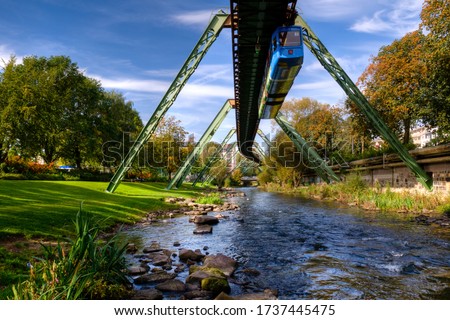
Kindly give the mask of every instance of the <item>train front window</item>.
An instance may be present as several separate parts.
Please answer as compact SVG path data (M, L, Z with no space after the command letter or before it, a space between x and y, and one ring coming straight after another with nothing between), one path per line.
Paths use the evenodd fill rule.
M279 33L280 45L286 47L300 46L301 44L301 33L297 30L293 31L287 31L281 32Z

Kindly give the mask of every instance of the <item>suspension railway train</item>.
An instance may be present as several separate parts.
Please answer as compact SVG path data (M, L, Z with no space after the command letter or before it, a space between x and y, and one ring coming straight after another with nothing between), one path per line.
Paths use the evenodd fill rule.
M303 49L302 28L297 26L291 26L289 27L278 27L272 36L270 50L267 61L265 75L263 82L259 99L259 119L272 119L276 116L302 65L304 53Z

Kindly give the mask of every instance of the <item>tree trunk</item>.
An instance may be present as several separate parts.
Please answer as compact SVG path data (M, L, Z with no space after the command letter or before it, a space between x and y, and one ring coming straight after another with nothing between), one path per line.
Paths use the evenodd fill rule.
M409 118L407 118L403 120L404 128L403 144L405 145L409 144L410 140L410 135L411 123L411 119Z
M74 153L75 160L77 169L81 169L81 166L82 160L80 148L77 146L75 146Z

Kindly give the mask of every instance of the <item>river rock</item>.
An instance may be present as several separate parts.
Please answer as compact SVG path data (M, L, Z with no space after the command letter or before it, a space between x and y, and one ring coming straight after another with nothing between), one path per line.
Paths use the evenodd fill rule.
M222 272L227 276L231 276L234 272L236 270L237 264L236 260L233 259L222 254L219 254L215 255L210 255L205 258L203 266L207 268L214 268L218 269Z
M143 275L135 279L134 278L134 283L137 284L144 284L159 283L174 279L176 276L176 274L164 272L156 272L158 273L154 273Z
M129 275L138 275L143 274L149 271L149 267L147 266L145 266L145 267L141 265L142 266L133 266L129 267L127 271Z
M154 287L157 289L164 292L182 292L186 291L186 286L182 281L178 280L174 279L176 280L169 280L159 284Z
M144 248L143 251L145 253L150 253L162 251L162 250L159 243L155 242L151 242L153 243L148 247Z
M204 255L200 253L195 252L191 250L182 248L182 249L179 250L179 259L182 261L189 261L187 260L196 261L201 261L204 257Z
M163 299L163 295L159 290L153 288L151 289L138 290L136 291L135 292L133 296L132 299L137 300L161 300Z
M203 290L213 292L215 296L216 295L220 294L221 292L230 293L231 290L228 282L226 279L212 278L206 278L201 281L201 289Z
M209 225L200 225L192 232L195 234L208 234L212 233L213 227Z
M161 266L170 265L172 261L171 258L166 255L163 254L155 256L152 260L152 264L156 266Z
M226 275L218 269L214 268L208 268L195 266L191 266L190 270L190 274L186 279L186 283L189 284L201 284L202 280L210 278L222 279L226 279Z
M196 216L193 221L196 224L204 225L205 224L212 225L217 224L219 223L219 219L215 217L211 216L206 216L206 215L204 216Z
M225 293L221 293L214 299L217 300L277 300L277 294L278 293L273 290L267 289L263 291L265 292L259 293L254 293L246 294L235 296L229 296L229 295Z
M208 300L213 298L214 296L214 294L212 292L200 290L196 290L185 293L183 296L183 299L188 300Z

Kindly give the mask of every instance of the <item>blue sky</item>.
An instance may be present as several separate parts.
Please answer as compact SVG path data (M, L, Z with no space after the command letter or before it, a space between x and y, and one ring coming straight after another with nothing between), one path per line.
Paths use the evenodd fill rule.
M105 88L122 92L128 100L133 101L144 122L148 120L172 81L206 27L212 14L220 9L229 10L229 0L4 0L0 0L0 59L7 61L12 54L20 59L25 56L34 55L40 56L67 55L90 77L100 80ZM297 9L351 78L356 81L368 64L370 56L376 55L380 47L388 44L410 31L418 29L422 0L297 0ZM181 120L184 127L199 138L226 100L234 97L231 36L230 29L224 29L177 100L168 113ZM307 50L304 65L287 98L311 97L321 102L337 105L343 102L345 96L340 88ZM235 112L231 111L213 140L219 141L235 124ZM263 120L260 127L268 134L271 130L270 120Z

